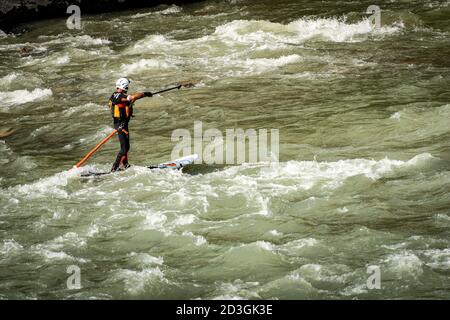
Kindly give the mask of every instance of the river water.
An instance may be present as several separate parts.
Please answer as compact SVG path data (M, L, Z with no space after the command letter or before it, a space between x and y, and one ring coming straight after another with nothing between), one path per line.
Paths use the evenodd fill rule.
M448 1L377 1L381 11L381 26L375 26L364 12L372 1L207 1L187 6L168 6L82 17L83 30L68 30L64 19L33 22L24 32L0 37L0 126L17 130L0 141L0 298L48 299L157 299L161 298L202 299L407 299L450 298L450 129L448 123L450 115L450 6ZM193 131L195 121L201 121L204 129L215 128L222 132L232 128L279 130L279 162L261 162L218 166L199 164L184 171L148 170L144 166L168 160L176 143L170 140L173 130L183 128ZM199 79L197 86L140 100L135 105L135 116L130 125L131 135L130 170L96 179L80 179L80 173L89 170L108 170L118 150L118 141L108 142L82 169L68 170L113 129L107 103L116 79L126 75L133 81L130 89L155 91L183 79ZM80 269L80 289L67 287L69 265Z

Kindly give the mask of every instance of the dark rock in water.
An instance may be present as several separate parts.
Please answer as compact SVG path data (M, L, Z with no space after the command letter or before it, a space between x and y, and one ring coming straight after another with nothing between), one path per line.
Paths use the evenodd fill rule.
M70 5L79 5L82 14L92 14L146 7L150 7L162 4L176 4L178 5L196 2L195 0L95 0L97 1L87 0L0 0L0 29L7 31L11 30L19 24L29 21L68 16L67 9Z
M33 49L30 47L25 47L27 46L23 47L20 49L20 53L23 55L27 54Z

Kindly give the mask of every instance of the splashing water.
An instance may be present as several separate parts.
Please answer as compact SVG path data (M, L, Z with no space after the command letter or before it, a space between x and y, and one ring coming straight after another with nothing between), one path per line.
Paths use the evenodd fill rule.
M0 298L59 298L305 299L450 298L450 241L448 125L450 110L448 87L450 82L448 10L432 1L394 2L382 0L382 26L376 30L361 13L367 9L357 1L323 4L306 1L260 2L239 1L203 2L186 6L169 6L83 17L83 30L67 30L61 20L35 22L22 35L0 35L0 121L2 128L16 128L14 134L0 140ZM170 136L174 129L193 129L193 121L202 121L205 128L279 129L280 137L280 163L260 162L221 166L195 165L182 171L148 170L145 165L167 161L174 146ZM137 101L130 126L132 167L126 171L96 179L81 179L82 172L109 169L118 149L118 141L109 142L81 169L68 170L113 129L107 102L117 77L130 76L133 90L156 90L182 79L201 79L201 85ZM75 264L81 271L81 290L67 289L68 267ZM381 289L370 289L367 284L369 266L380 267ZM24 46L30 50L26 55L19 52Z

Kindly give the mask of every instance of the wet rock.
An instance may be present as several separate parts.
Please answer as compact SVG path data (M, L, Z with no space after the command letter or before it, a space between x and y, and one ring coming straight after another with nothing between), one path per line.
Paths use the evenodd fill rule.
M4 129L0 129L0 138L4 138L9 136L13 134L16 130L17 129L10 128L6 128Z

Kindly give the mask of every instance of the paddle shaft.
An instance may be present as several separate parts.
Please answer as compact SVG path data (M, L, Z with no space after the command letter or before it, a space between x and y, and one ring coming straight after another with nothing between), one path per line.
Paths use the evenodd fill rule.
M179 85L179 86L166 89L153 93L153 95L162 93L173 90L178 89L179 89L183 86L181 85Z
M81 160L74 166L77 168L78 168L84 164L93 154L111 138L117 133L117 131L116 129L111 133L98 144Z

